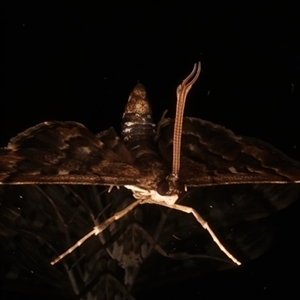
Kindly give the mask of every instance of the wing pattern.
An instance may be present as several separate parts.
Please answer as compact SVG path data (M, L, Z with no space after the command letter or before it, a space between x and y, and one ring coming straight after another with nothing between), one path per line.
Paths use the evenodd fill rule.
M207 121L193 118L181 118L183 108L174 120L163 118L155 131L151 116L151 111L143 85L138 84L130 96L123 118L122 138L112 128L95 135L81 124L73 122L45 122L28 129L12 139L8 146L0 150L0 247L2 262L1 289L17 289L26 293L33 291L41 297L68 299L134 299L146 291L202 274L235 267L191 214L170 208L187 207L197 211L210 226L230 253L244 262L257 257L271 244L273 230L272 213L283 209L300 197L300 164L265 142L255 139L237 136L229 130ZM53 267L50 262L68 249L95 227L102 227L104 231L91 237ZM178 103L185 101L186 95L200 72L200 63L193 81L188 82L196 71L196 67L177 89ZM134 203L138 205L118 220L118 213ZM107 226L107 219L115 219ZM180 147L174 148L180 139Z

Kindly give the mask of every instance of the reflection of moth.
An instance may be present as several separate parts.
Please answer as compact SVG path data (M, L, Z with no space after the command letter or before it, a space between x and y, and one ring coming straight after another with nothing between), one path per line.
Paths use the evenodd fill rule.
M268 244L269 225L265 218L275 211L286 207L300 195L300 163L291 159L267 143L254 139L235 136L231 131L210 122L192 118L183 118L184 103L188 92L200 73L200 64L196 64L191 73L177 89L177 107L175 120L162 118L156 131L152 122L151 111L143 86L138 84L131 94L123 117L122 138L118 137L114 130L110 129L95 136L82 125L74 122L47 122L28 129L13 139L8 147L0 150L1 211L1 221L4 229L1 235L7 245L3 251L13 253L9 260L29 272L26 276L16 271L17 276L26 278L22 282L52 283L61 293L66 291L64 282L69 281L75 293L82 297L87 294L100 295L100 299L109 299L116 291L125 298L131 299L128 290L155 285L192 276L193 271L199 273L227 268L242 260L257 257ZM199 224L210 232L213 242ZM31 257L31 263L25 257Z

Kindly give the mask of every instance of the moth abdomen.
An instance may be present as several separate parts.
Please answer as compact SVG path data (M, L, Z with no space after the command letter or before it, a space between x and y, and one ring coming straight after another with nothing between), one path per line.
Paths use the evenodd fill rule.
M152 110L149 103L146 92L145 88L142 84L138 83L134 88L130 95L123 115L122 126L122 136L126 144L129 144L129 149L131 141L147 139L153 140L155 133L155 125L152 119Z
M122 120L122 137L126 146L134 158L134 164L144 176L156 182L160 181L166 173L164 170L165 169L161 159L158 154L154 139L156 132L156 127L152 119L152 111L147 96L145 88L142 84L138 83L134 88L129 97Z

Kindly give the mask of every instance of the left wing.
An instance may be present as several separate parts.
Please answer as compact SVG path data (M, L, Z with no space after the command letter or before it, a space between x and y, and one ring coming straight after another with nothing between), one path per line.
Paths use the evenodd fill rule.
M81 124L74 122L44 122L28 129L12 139L7 148L0 149L0 184L84 184L107 185L134 185L139 183L141 176L139 170L132 166L132 158L125 146L119 139L112 129L102 133L98 138Z

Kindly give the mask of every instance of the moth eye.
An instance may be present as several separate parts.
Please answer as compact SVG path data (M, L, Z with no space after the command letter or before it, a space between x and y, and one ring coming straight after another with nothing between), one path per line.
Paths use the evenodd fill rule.
M174 178L167 177L167 178L158 183L156 191L159 194L162 196L173 195L178 195L185 191L186 190L184 184L182 184L182 182L177 179L175 180L171 180Z
M161 181L160 183L158 183L157 187L157 191L160 195L164 196L165 194L166 196L169 191L169 182L166 180Z

